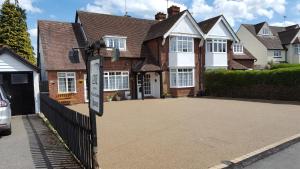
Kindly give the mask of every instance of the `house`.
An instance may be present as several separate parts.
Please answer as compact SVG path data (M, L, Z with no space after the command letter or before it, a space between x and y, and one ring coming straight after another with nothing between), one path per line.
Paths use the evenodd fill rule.
M240 41L236 34L223 15L221 15L203 21L198 23L199 26L206 36L205 43L205 65L206 69L214 69L219 68L245 70L249 69L253 69L256 58L246 49Z
M101 55L104 56L104 92L105 98L113 96L117 93L123 97L129 99L160 98L166 95L170 95L174 97L187 96L194 96L199 92L200 80L199 73L201 66L199 62L200 58L200 43L203 39L204 35L189 11L185 10L180 12L180 7L173 6L168 9L168 17L162 13L157 13L154 20L139 19L127 16L117 16L79 11L77 11L76 16L75 23L69 23L50 21L38 21L38 51L39 65L41 69L41 81L48 81L50 96L58 100L67 100L73 103L81 103L87 100L86 86L85 57L84 53L81 49L75 63L69 54L71 48L81 47L88 43L92 43L97 40L103 37L107 46L120 49L120 60L115 62L111 62L112 50L110 49L101 50Z
M242 24L237 32L237 34L241 41L244 45L257 59L255 63L256 68L264 68L267 64L271 62L276 63L285 63L287 62L292 63L296 63L297 57L296 53L297 45L294 45L294 39L296 40L298 35L296 33L300 26L295 25L284 27L270 26L267 22L263 22L254 25L248 24Z
M7 46L0 45L0 84L4 89L9 96L11 96L10 104L11 104L12 115L25 115L32 114L40 112L39 93L39 68L29 62L25 59L18 55L11 49Z

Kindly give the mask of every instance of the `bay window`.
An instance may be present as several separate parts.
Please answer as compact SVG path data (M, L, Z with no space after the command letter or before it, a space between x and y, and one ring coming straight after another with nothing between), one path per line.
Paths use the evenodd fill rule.
M227 51L227 40L207 40L206 45L206 51L210 53L226 53Z
M194 69L192 68L180 68L178 69L170 69L170 79L171 87L175 88L192 87L194 86Z
M170 51L173 52L193 52L193 39L192 37L180 36L171 36L170 39Z
M243 45L238 43L234 43L236 44L233 44L233 52L236 53L243 53Z
M104 72L104 90L108 91L117 90L128 90L129 88L129 72L127 71L117 71L115 72Z
M114 48L122 50L126 50L126 37L109 36L108 36L104 36L104 39L107 47L110 48Z
M300 44L296 44L294 45L295 53L296 55L300 55Z
M58 81L58 92L61 93L75 93L76 91L76 76L75 72L59 72L57 73Z

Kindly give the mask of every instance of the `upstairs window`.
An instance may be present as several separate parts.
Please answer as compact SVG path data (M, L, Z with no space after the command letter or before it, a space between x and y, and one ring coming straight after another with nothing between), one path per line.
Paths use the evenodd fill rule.
M282 58L281 55L281 50L274 50L274 56L272 57L277 58Z
M126 37L122 37L110 36L106 36L104 37L106 45L109 48L114 48L122 50L126 50Z
M294 45L295 53L296 55L300 55L300 44L296 44Z
M270 32L268 28L263 28L262 31L262 35L270 35Z
M206 47L207 52L212 53L226 53L227 51L227 40L207 40Z
M233 44L233 52L236 53L243 53L243 45L238 43L234 43L236 44Z
M193 39L192 37L180 36L174 36L170 37L170 51L173 52L193 52Z

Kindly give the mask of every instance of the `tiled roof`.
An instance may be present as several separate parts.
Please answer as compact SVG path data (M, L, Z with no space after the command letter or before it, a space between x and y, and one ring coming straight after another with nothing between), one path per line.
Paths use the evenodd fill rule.
M206 35L216 23L222 16L223 15L219 15L219 16L214 17L198 23L199 26L202 31L203 31Z
M127 50L120 53L120 57L126 57L133 58L146 57L148 54L142 51L142 45L147 35L148 31L152 25L158 22L153 20L140 19L126 16L116 16L89 12L77 11L77 15L81 23L86 36L88 41L91 43L98 40L102 37L107 35L116 36L122 36L127 37L126 41L126 45ZM106 52L108 57L112 56L108 54L112 52Z
M0 55L4 53L8 53L8 54L21 62L37 72L39 71L39 68L31 63L27 60L17 54L11 49L7 46L3 45L0 44Z
M238 70L246 70L249 68L241 64L234 60L230 60L230 65L231 69Z
M43 53L45 68L47 70L80 70L85 69L85 63L83 57L83 53L80 52L79 57L79 62L74 63L69 56L69 52L74 47L79 47L84 46L84 40L80 30L80 25L81 24L50 21L38 21L38 26L39 36L42 49L40 49Z
M290 29L286 31L280 32L278 34L281 41L283 45L289 44L293 42L292 41L294 38L298 33L300 29L300 28L296 28L298 29Z
M283 47L279 38L280 37L274 36L263 36L257 35L255 25L243 24L243 26L257 38L267 49L283 49Z
M145 41L157 38L162 36L170 30L171 28L178 20L186 11L186 9L178 14L170 17L162 21L158 22L157 23L152 25L145 39Z
M248 60L257 60L244 46L243 50L243 54L234 54L233 52L233 59Z

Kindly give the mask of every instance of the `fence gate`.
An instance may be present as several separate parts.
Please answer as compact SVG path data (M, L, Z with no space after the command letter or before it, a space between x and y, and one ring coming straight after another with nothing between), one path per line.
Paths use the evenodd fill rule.
M41 94L40 99L41 97L41 111L49 121L53 127L58 133L70 150L72 152L85 168L89 169L92 168L92 138L91 140L92 135L90 121L89 117L72 110L59 103L53 99L49 98L47 94Z

